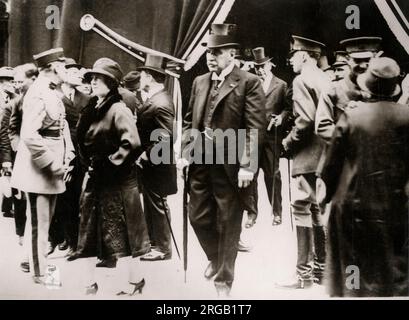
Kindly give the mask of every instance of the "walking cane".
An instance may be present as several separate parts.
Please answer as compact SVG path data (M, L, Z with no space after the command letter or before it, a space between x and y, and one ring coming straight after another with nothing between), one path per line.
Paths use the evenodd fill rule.
M187 168L189 167L185 167L183 170L184 185L183 198L183 251L184 273L184 281L186 284L186 279L188 260L188 177Z
M167 222L168 225L170 230L171 234L179 259L181 259L180 256L179 250L177 245L176 241L171 225L169 215L167 208L167 207L163 198L164 197L161 197L161 201L164 209Z
M275 195L275 183L276 165L276 156L274 153L273 160L273 179L272 186L271 201L272 215L274 216ZM276 125L274 125L274 148L276 152L278 150L277 145L277 132L278 130Z
M290 216L292 232L294 230L293 223L292 203L291 194L291 172L290 163L290 159L286 159L288 160L288 178L289 190L289 194L290 212Z

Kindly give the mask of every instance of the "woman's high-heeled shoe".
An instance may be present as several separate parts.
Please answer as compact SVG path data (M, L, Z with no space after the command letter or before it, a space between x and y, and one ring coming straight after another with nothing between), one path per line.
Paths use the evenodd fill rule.
M96 295L97 291L98 291L98 287L97 283L95 283L87 287L86 288L86 293L84 294L89 295Z
M145 279L143 278L140 282L134 283L130 283L135 286L133 291L130 295L132 296L136 294L136 292L139 292L139 294L142 294L142 290L146 283L145 284Z
M131 293L127 293L123 291L122 291L118 293L117 292L117 296L127 295L132 296L139 292L139 294L142 294L143 287L145 286L145 280L143 279L139 282L135 283L129 282L130 284L134 286L133 291Z

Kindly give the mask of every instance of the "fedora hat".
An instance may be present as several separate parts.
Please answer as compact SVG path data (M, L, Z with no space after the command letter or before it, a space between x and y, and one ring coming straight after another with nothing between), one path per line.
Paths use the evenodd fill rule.
M262 65L269 61L273 60L272 59L271 57L265 56L265 51L264 47L259 47L252 49L252 51L254 58L254 64L257 65ZM275 66L274 63L273 65Z
M346 51L350 57L355 58L361 59L368 58L372 58L381 48L382 37L358 37L356 38L351 38L340 41L340 44L344 46Z
M400 72L400 68L396 61L390 58L384 57L380 57L371 59L368 68L365 73L358 76L357 81L358 84L361 89L362 90L376 96L391 97L398 95L400 92L400 87L398 83L399 79Z
M55 48L33 55L33 58L35 62L39 68L43 68L45 67L52 62L57 61L65 61L64 52L63 48L59 47Z
M136 71L132 71L125 75L123 79L124 87L129 90L135 90L139 87L138 86L140 79L140 72Z
M167 63L164 57L149 54L146 55L145 63L144 65L136 68L137 71L141 71L146 70L153 71L162 74L166 74L165 70L166 68Z
M210 33L208 37L207 42L203 42L201 45L211 49L213 48L232 47L237 47L240 45L237 41L236 35L237 31L237 24L212 24L210 29Z
M119 84L122 78L123 74L121 68L119 64L113 60L109 58L99 58L94 64L92 69L87 71L84 75L84 79L88 82L89 82L92 75L95 74L99 74L104 75L114 80Z
M292 41L290 47L290 54L292 54L298 51L317 52L315 53L321 54L326 45L318 41L307 38L294 35L292 35Z

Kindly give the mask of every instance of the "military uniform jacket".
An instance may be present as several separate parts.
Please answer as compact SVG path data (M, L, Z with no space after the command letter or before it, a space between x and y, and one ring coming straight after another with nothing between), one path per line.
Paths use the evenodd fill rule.
M379 101L377 102L357 102L355 107L348 107L338 121L326 158L322 177L327 187L327 201L332 201L329 225L330 247L331 251L328 260L328 266L331 294L337 296L373 296L408 295L408 211L409 153L409 107L391 102ZM344 271L348 265L356 265L360 272L360 290L346 288L345 283L349 274Z
M21 140L18 146L17 153L11 183L13 187L23 191L42 194L58 194L65 191L65 184L62 176L56 176L48 169L53 162L58 167L62 167L70 162L75 156L74 149L70 136L68 125L65 119L65 109L61 99L61 93L53 88L50 82L45 76L40 75L26 93L23 104L23 114L21 132Z
M283 140L283 144L287 145L289 151L293 156L293 164L292 175L294 176L302 174L315 173L316 171L323 148L323 144L319 137L314 132L314 126L317 106L322 91L327 89L329 85L329 79L324 72L317 67L309 67L303 69L300 75L295 78L293 82L293 106L295 118L295 123L289 135Z
M139 108L137 116L138 118L138 129L141 140L142 148L147 154L149 161L143 163L142 175L144 186L148 186L152 190L162 196L173 194L177 192L176 175L176 168L173 149L174 106L171 98L165 90L161 90L145 101L142 107ZM165 163L153 163L151 160L151 155L156 155L163 156ZM157 133L157 137L151 137L152 131ZM161 151L160 155L156 150Z
M362 100L361 92L358 86L352 82L349 76L347 76L343 79L333 83L328 90L322 92L317 109L315 125L315 133L327 142L330 141L337 121L350 101L358 101Z
M225 161L224 166L228 175L235 186L237 186L237 174L240 167L245 168L256 172L258 168L249 167L250 161L250 150L260 150L265 135L266 125L265 97L259 77L234 67L232 71L226 78L221 85L217 99L215 103L214 111L210 121L211 129L220 129L224 131L228 129L232 129L237 133L239 129L244 129L246 134L246 153L236 155L236 160L235 164L229 164ZM188 129L202 130L203 118L211 85L211 72L195 78L193 85L188 109L184 119L182 141L182 156L190 160L190 155L188 146L194 146L197 141L192 133ZM252 139L250 129L255 129L258 135L258 145L256 145L256 140ZM226 142L225 147L225 159L227 159L228 147Z

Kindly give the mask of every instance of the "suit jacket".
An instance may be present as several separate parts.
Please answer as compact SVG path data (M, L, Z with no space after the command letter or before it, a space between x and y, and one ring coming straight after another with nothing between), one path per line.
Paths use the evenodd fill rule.
M407 189L409 181L409 107L386 101L375 101L373 102L357 102L355 106L346 108L336 126L326 158L322 177L327 187L327 201L332 200L331 213L329 222L330 248L328 267L331 295L336 296L375 296L408 295L408 194ZM346 277L345 268L349 265L356 265L360 271L360 289L348 289L345 285Z
M22 95L15 99L12 105L10 117L9 121L8 132L9 137L12 150L14 153L18 150L17 149L20 139L20 134L22 118L22 110L24 98L24 95Z
M281 125L277 129L278 137L277 141L281 146L282 135L292 111L292 106L288 103L287 98L287 92L288 90L287 83L281 79L275 76L273 76L272 80L266 93L266 108L267 126L271 119L272 119L272 115L281 115L283 120ZM267 131L267 135L265 138L265 144L274 140L274 128L271 128L271 130Z
M72 101L67 97L63 94L62 101L65 107L66 115L66 119L68 123L70 131L71 137L73 143L75 148L77 147L77 139L76 130L77 124L79 117L80 112L83 108L87 106L91 97L82 93L75 89L74 97L74 101Z
M322 91L327 89L330 83L329 79L322 70L317 67L309 67L302 70L301 74L296 77L293 82L293 100L295 119L294 125L288 136L283 140L283 144L287 146L294 159L293 163L292 176L303 174L316 173L319 160L323 150L323 143L319 137L314 133L314 126L316 114L316 110L320 96Z
M11 147L10 140L8 133L11 112L14 104L17 101L13 100L6 103L2 102L0 106L0 165L5 162L12 162L13 158L13 155Z
M144 185L162 196L173 194L177 192L176 173L176 168L173 149L173 129L175 112L173 103L171 98L165 90L161 90L145 101L143 105L138 111L138 129L141 140L142 148L147 154L149 161L143 163L142 178ZM151 156L158 154L157 150L162 150L165 163L152 163ZM158 133L158 137L151 140L151 133L156 130Z
M220 87L218 96L215 105L215 109L211 119L211 130L220 129L224 131L231 128L237 134L240 129L244 129L246 137L245 142L246 153L240 154L236 152L235 164L228 164L227 159L228 149L227 142L224 148L224 154L225 158L224 166L229 177L233 184L237 186L237 174L240 168L246 168L254 172L258 170L258 162L251 158L250 151L261 150L266 128L265 96L259 78L254 75L234 67L232 71L226 78ZM211 72L195 78L193 85L188 109L184 119L182 141L182 156L190 160L191 158L191 149L199 140L197 134L201 129L203 121L203 117L211 84ZM258 136L258 145L254 139L250 129L254 129Z

